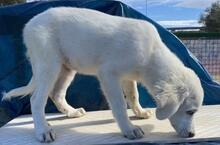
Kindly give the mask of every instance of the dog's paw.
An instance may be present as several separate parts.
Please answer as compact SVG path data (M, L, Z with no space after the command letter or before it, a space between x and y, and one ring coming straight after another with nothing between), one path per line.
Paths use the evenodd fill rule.
M54 141L56 137L56 136L55 132L51 129L48 130L44 132L42 132L36 133L36 135L37 139L42 143L49 143Z
M73 109L68 111L67 116L67 117L74 118L83 116L87 113L86 112L83 108L79 108L77 109Z
M129 139L134 140L135 139L139 139L143 137L144 135L144 133L142 129L138 126L134 126L129 130L124 132L124 136Z
M153 111L148 109L143 109L143 110L136 112L136 117L137 117L141 119L146 119L150 118L153 114Z

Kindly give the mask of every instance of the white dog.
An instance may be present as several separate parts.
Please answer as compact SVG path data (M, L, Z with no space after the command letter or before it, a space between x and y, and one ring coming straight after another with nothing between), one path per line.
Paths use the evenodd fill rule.
M203 90L199 79L193 71L185 67L181 61L171 52L161 40L157 31L153 25L145 21L119 17L108 15L97 11L86 9L58 7L60 8L52 8L32 18L25 26L23 33L24 42L27 48L27 55L29 56L33 72L33 76L28 85L23 87L12 90L6 94L4 98L9 98L13 96L27 95L32 93L31 100L31 108L33 116L37 139L42 142L52 142L55 138L55 134L45 119L44 109L49 95L54 102L59 110L71 117L79 117L85 114L84 108L75 109L68 104L65 99L66 91L76 72L91 75L96 75L100 82L103 90L111 108L114 116L124 136L130 139L135 139L143 137L144 133L141 128L132 124L129 119L126 112L127 106L123 95L123 91L128 102L136 116L143 118L148 118L151 114L149 110L144 110L140 105L138 101L138 94L136 81L140 82L149 90L157 104L156 115L157 119L164 119L169 118L172 125L180 136L186 137L190 137L194 136L193 114L198 110L202 103L203 97Z

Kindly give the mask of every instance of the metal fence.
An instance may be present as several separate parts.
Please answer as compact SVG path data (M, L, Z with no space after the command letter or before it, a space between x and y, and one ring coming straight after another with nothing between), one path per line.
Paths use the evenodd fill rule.
M194 37L190 38L180 38L183 42L189 49L198 59L208 71L216 81L220 82L220 38L215 38L205 37L199 38Z

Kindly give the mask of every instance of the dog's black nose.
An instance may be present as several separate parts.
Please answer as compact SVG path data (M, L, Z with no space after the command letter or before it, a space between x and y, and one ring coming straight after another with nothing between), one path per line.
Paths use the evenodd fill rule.
M188 137L194 137L195 135L195 133L191 132L189 132Z

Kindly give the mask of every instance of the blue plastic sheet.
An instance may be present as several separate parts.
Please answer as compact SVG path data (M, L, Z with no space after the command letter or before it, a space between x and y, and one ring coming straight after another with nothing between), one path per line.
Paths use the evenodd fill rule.
M82 1L74 1L65 0L59 1L35 2L0 8L0 92L8 91L14 88L26 85L30 79L32 74L30 65L25 55L25 48L22 41L22 31L24 24L34 16L52 7L66 6L71 7L80 7L94 9L108 14L145 20L150 22L155 25L158 30L163 41L168 47L173 52L181 59L186 66L193 69L198 75L202 82L205 94L204 104L220 104L220 85L214 81L206 70L181 42L179 39L155 22L122 3L115 1L86 0ZM95 77L82 75L78 74L69 88L67 92L67 100L73 107L84 107L87 111L94 110L107 109L108 107L100 88L99 83ZM29 103L30 96L25 97L20 97L14 98L9 101L0 102L0 109L4 111L8 118L13 118L22 114L30 113L30 101ZM155 105L151 99L150 95L147 92L141 85L139 85L140 101L143 107L154 107ZM46 112L55 112L57 111L52 102L49 100L46 108ZM1 113L0 114L0 118L2 118ZM2 95L0 95L1 100Z

